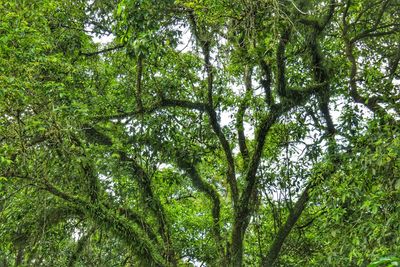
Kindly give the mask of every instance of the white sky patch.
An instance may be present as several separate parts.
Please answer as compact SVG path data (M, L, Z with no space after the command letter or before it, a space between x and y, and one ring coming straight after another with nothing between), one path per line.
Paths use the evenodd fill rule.
M115 183L113 181L112 177L107 176L103 174L99 174L98 176L100 181L104 184L106 185L106 187L105 191L112 196L115 196L115 190L114 192Z
M112 42L115 38L115 36L111 34L109 36L105 35L101 36L91 35L93 42L103 45L105 45Z
M76 242L78 242L82 237L84 233L83 231L77 228L74 228L72 235L73 240Z
M159 163L158 170L162 170L166 169L173 168L173 165L172 165L168 163L161 163L160 165Z
M232 112L226 111L227 112L222 112L220 113L221 121L220 120L221 127L227 126L233 121L232 116L233 115Z
M176 48L177 51L182 52L184 53L193 51L193 41L192 34L189 28L187 27L182 26L178 28L182 31L182 35L180 40Z
M85 31L88 32L89 35L92 39L94 43L102 45L106 45L110 43L115 39L115 35L111 34L107 35L99 35L93 32L94 26L92 25L86 25L85 27Z

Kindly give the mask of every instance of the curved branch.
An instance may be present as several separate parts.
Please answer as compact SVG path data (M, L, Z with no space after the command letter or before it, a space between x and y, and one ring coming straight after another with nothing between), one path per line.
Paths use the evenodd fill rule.
M140 186L143 191L143 196L144 202L151 210L154 214L157 219L159 226L159 232L165 244L166 254L167 260L173 262L175 261L175 252L173 251L170 234L170 230L164 208L159 199L154 193L151 183L151 179L143 168L133 159L129 157L126 153L122 151L118 151L120 156L121 160L128 163L131 169L136 176ZM107 140L108 142L100 144L107 145L112 144L111 140L104 134L98 131L91 127L90 135L91 139L100 140ZM134 219L135 222L140 222L139 217L135 216L132 212L130 212L128 218ZM152 234L151 230L145 232ZM147 228L141 227L145 230Z
M310 194L312 189L321 184L328 179L337 172L341 165L340 156L336 151L332 155L331 161L332 165L327 165L330 166L320 172L314 177L323 177L316 179L310 179L310 181L304 189L295 205L289 214L284 224L280 227L278 232L271 246L268 251L267 256L263 257L262 261L261 266L266 267L272 267L279 256L279 254L286 239L297 222L308 203Z
M328 71L326 67L323 63L323 56L317 40L319 36L327 26L331 20L334 14L336 4L336 0L331 0L327 14L320 21L316 20L312 23L304 19L299 21L305 24L311 26L313 31L308 45L311 57L311 62L315 81L320 84L324 84L323 88L319 91L318 96L319 108L325 120L327 127L327 131L329 135L333 135L335 131L335 127L332 118L330 114L329 105L330 95L329 78Z
M185 100L169 99L162 99L161 104L162 107L176 107L185 108L193 110L201 111L205 111L208 109L208 105L201 102L193 102Z
M237 185L234 160L230 146L225 136L222 132L221 128L218 122L217 117L215 110L214 110L210 108L206 111L209 115L211 125L213 129L219 140L222 147L228 164L227 177L228 182L231 190L231 195L233 202L234 205L236 205L238 201L239 194Z
M313 85L308 88L307 87L295 102L288 99L277 105L273 105L270 111L262 120L256 132L256 143L255 148L250 160L245 177L246 184L240 197L239 204L235 210L232 237L232 248L231 250L232 262L242 262L243 252L243 241L245 232L249 222L252 210L251 203L251 199L256 189L257 180L257 172L261 159L264 148L266 137L269 131L273 125L281 115L289 111L293 108L307 101L311 95L315 93L320 86Z
M272 126L282 113L287 109L282 105L274 106L270 113L262 120L260 125L257 131L256 138L256 145L254 151L247 169L246 176L246 185L242 194L240 201L241 207L243 211L248 210L248 205L256 183L256 175L257 171L262 155L267 134Z
M212 201L213 205L212 210L213 223L213 227L212 227L215 238L220 255L221 260L224 256L224 250L222 242L221 230L220 223L220 197L217 191L212 185L208 183L200 176L195 167L186 160L182 158L178 158L177 163L179 167L186 172L191 179L193 184L197 189L206 194L208 198Z
M342 32L345 45L345 53L347 58L351 65L349 77L350 89L350 95L356 103L360 103L366 107L372 112L382 118L384 117L393 119L391 115L384 110L378 103L375 98L370 98L362 96L358 91L357 80L357 70L358 68L356 59L353 52L354 48L354 44L351 40L348 34L349 29L349 25L347 22L347 17L348 11L350 7L350 1L347 1L346 7L342 17L343 28Z
M217 118L217 115L214 108L213 97L213 79L214 81L212 65L210 61L210 41L205 39L204 32L199 30L196 19L193 12L189 12L189 19L194 35L201 46L204 58L204 66L206 71L207 77L207 107L206 111L209 117L211 126L217 137L223 149L227 162L228 166L227 173L227 178L231 191L231 195L233 203L235 206L237 203L239 193L238 190L236 177L234 160L230 146L230 145L226 137L223 133L220 125Z
M110 230L118 233L121 238L129 244L133 244L132 248L139 257L148 260L149 263L153 263L157 266L167 266L162 256L158 252L153 242L149 239L144 231L130 224L126 218L120 216L109 210L104 206L100 204L92 204L78 197L70 195L61 191L46 180L44 180L42 189L43 189L56 196L68 202L71 206L73 208L79 212L84 214L97 223L108 230Z
M328 135L333 135L335 131L335 127L332 118L330 114L329 106L330 96L329 78L328 71L323 62L323 56L317 40L318 32L314 32L314 33L310 41L310 45L309 49L311 54L311 59L312 67L314 74L314 78L316 82L320 83L325 85L322 90L319 91L318 96L319 107L322 114L325 120L327 128Z
M159 232L164 242L166 253L167 260L171 262L175 262L176 258L173 249L171 237L170 230L166 214L163 206L159 198L154 194L151 182L151 179L147 173L135 160L131 158L125 153L120 151L119 153L122 161L128 162L133 172L138 179L139 184L144 193L144 203L147 204L154 214L157 220L160 227Z

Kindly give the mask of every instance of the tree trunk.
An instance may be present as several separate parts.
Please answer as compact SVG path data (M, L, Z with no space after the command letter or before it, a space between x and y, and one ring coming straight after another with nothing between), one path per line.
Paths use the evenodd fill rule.
M282 247L286 239L290 233L292 229L300 217L308 201L308 193L309 187L305 188L305 189L296 203L294 209L290 213L285 223L279 230L277 235L268 252L267 256L263 258L261 266L266 267L272 267L276 260L277 260Z

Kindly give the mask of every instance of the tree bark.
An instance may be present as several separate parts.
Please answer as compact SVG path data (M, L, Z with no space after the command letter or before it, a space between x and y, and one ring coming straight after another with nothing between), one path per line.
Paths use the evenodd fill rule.
M300 217L307 204L308 200L308 192L310 188L306 187L300 197L292 211L290 213L285 223L279 230L277 235L268 252L266 257L263 258L261 266L266 267L272 267L278 258L279 254L286 239L290 233L292 229Z

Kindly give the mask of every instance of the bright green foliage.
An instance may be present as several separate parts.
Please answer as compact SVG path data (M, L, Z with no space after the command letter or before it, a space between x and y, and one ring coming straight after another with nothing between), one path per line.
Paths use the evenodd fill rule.
M399 259L389 255L400 255L400 96L399 92L400 32L400 3L396 0L375 1L295 0L114 0L74 1L48 0L26 1L1 1L0 15L0 266L398 266ZM107 43L96 43L94 38L109 39Z
M383 266L390 267L399 266L400 262L400 258L395 257L391 256L392 257L385 257L378 259L380 260L375 261L368 265L368 267L376 267Z

